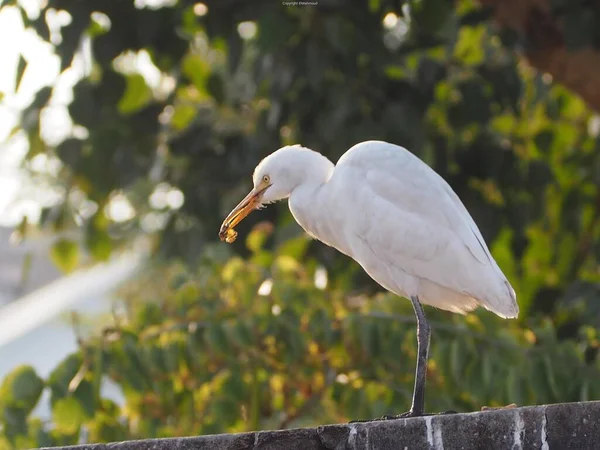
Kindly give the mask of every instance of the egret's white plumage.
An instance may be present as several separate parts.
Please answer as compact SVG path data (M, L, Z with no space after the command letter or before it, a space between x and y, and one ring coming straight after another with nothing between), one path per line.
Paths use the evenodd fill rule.
M312 236L356 260L372 278L388 290L401 296L416 297L424 304L459 313L465 313L480 305L502 317L513 318L519 314L514 290L491 255L478 228L460 200L443 178L410 152L399 146L379 141L367 141L354 146L341 157L336 166L321 154L299 146L290 146L279 149L264 159L257 167L254 174L254 186L263 204L289 197L289 207L296 221Z

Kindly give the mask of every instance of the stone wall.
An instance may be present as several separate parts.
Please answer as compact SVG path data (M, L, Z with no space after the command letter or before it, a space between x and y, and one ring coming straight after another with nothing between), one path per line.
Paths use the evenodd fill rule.
M74 450L192 450L356 450L422 450L480 449L485 450L560 450L564 449L591 450L600 450L600 401L507 409L464 414L457 414L354 424L330 425L313 428L255 432L239 434L135 441L109 444L85 445L62 448Z

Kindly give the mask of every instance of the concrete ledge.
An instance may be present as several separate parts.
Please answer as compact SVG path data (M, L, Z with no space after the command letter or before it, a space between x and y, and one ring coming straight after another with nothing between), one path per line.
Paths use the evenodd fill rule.
M266 431L238 434L166 439L142 440L108 444L84 445L61 448L73 450L192 450L376 450L407 449L449 450L456 449L466 450L477 449L526 450L530 449L551 450L573 449L582 450L600 449L600 401L528 407L463 414L352 424L322 426L314 429L307 428L277 431Z

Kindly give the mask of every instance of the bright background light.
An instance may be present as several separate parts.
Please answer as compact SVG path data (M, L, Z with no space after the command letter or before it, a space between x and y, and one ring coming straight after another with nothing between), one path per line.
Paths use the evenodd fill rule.
M42 205L47 204L56 193L48 197L45 193L45 189L34 189L31 183L20 168L28 149L27 137L20 131L11 136L12 131L19 121L21 111L31 102L39 89L56 82L59 74L60 62L51 45L45 42L32 30L25 29L19 8L7 6L0 10L0 42L11 42L11 45L0 45L0 60L3 66L0 75L0 226L16 225L25 215L32 223L38 219ZM63 74L50 104L42 114L41 132L44 139L51 144L59 142L69 134L72 124L65 107L71 100L71 87L79 78L75 76L76 66ZM41 2L37 0L21 0L19 3L32 18L38 16ZM17 90L16 75L21 54L27 64ZM42 164L38 160L36 170L51 173L56 170L56 163ZM55 14L54 21L58 25L65 23L65 14Z
M73 124L67 108L73 97L72 88L83 77L89 74L91 66L91 56L89 40L84 39L69 68L60 74L60 61L51 44L45 42L32 30L25 29L19 8L7 5L0 10L0 42L11 42L11 45L0 46L0 59L2 66L0 73L0 226L15 226L26 216L30 224L38 221L42 208L60 200L56 191L34 183L22 168L23 160L28 150L28 138L23 131L12 132L19 123L21 111L31 103L39 89L53 85L53 93L47 105L40 113L40 134L45 143L54 146L71 136L81 138L86 136L87 132L85 128ZM152 62L149 53L143 51L124 53L114 61L115 68L124 74L141 73L148 85L158 97L165 97L175 86L174 79L161 73ZM72 17L65 11L49 10L46 18L51 34L50 40L55 44L61 41L61 28L70 23ZM106 212L121 221L128 220L132 212L127 203L118 197ZM28 166L40 174L56 175L61 167L61 161L34 161ZM31 18L38 17L45 0L19 0L19 4ZM176 190L165 193L168 206L172 209L178 209L184 201L181 191ZM170 4L170 0L140 0L135 2L137 7L156 8ZM110 19L101 13L94 13L91 18L105 28L110 28ZM20 56L28 63L17 87L16 77Z

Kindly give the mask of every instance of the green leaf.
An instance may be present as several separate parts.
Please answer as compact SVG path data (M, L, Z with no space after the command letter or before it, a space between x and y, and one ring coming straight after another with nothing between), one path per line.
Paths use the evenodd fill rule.
M365 391L362 389L347 388L346 390L344 402L345 409L349 411L360 411L364 406L364 397Z
M31 441L27 447L21 445L20 448L31 448L50 447L54 445L52 438L50 434L50 431L45 429L46 425L43 421L37 418L32 419L30 418L28 422L28 435L31 437L30 440ZM3 448L1 441L0 443L0 448Z
M69 435L76 434L84 420L85 411L80 402L73 397L66 397L59 400L52 406L53 422L59 432Z
M125 91L117 106L119 111L123 114L130 114L140 109L148 103L152 98L152 92L148 86L143 76L139 74L134 74L126 76L126 86Z
M209 63L201 58L199 55L189 54L183 59L182 66L182 71L186 76L195 86L200 92L206 92L206 80L210 73L211 68Z
M281 255L289 256L299 261L305 254L311 241L311 239L304 232L296 237L286 240L278 246L277 251L278 254Z
M266 269L270 268L273 263L274 259L273 253L269 251L264 250L260 250L253 254L250 259L251 263Z
M225 85L222 76L217 73L211 73L208 78L206 87L208 91L218 104L222 104L225 99Z
M92 418L97 408L101 404L97 401L97 397L94 390L95 388L93 384L89 379L83 379L72 393L72 397L78 401L82 407L86 418ZM88 375L88 378L92 377Z
M246 245L249 250L255 253L261 250L270 233L271 229L266 227L256 226L252 230L248 235L246 239Z
M52 94L52 87L46 86L38 91L35 95L35 97L27 109L28 111L30 110L41 109L46 106Z
M167 372L167 367L165 361L163 348L155 344L148 344L145 349L153 371L156 371L164 373Z
M245 321L241 320L232 325L230 332L232 339L239 347L243 348L247 348L251 347L254 343L254 339L251 328Z
M224 353L229 353L230 349L228 338L221 324L216 323L209 325L206 329L205 334L205 338L210 350L219 352Z
M202 329L196 325L191 327L188 332L186 339L186 353L188 354L191 366L195 369L202 365L204 353L203 350L204 342L202 336Z
M86 246L92 256L99 261L106 261L111 257L113 246L112 240L107 231L99 229L95 227L90 227L86 235Z
M185 104L180 104L175 106L173 115L171 119L171 124L174 128L178 130L182 130L189 126L196 115L197 110L193 105Z
M482 44L482 40L486 29L484 25L473 27L462 27L459 32L458 40L454 49L454 56L459 59L465 64L473 66L480 64L484 58L484 49Z
M127 430L123 425L119 423L118 419L102 412L97 414L93 421L89 425L89 442L109 442L124 441L131 437ZM142 425L145 421L141 421Z
M56 241L50 249L50 258L59 269L66 273L73 271L78 266L79 260L79 251L77 243L71 240L63 238Z
M22 54L19 54L19 59L17 68L16 73L16 80L15 91L16 93L19 89L20 84L22 80L23 75L27 66L27 61L23 58Z
M139 337L132 332L122 335L123 346L122 347L127 363L127 378L135 390L143 391L151 386L151 382L149 378L150 374L148 373L147 366L148 361L144 361L140 352Z
M5 407L0 412L0 419L4 426L4 434L13 442L17 436L25 436L27 433L27 412L21 408Z
M239 403L233 399L228 399L220 397L213 404L211 410L212 415L220 422L229 423L236 419L239 415Z
M149 303L141 306L137 310L136 319L136 323L142 323L146 326L160 324L164 318L163 313L159 305L155 303Z
M384 71L385 75L390 79L395 80L401 80L407 77L406 70L403 66L397 65L389 65L385 66Z
M550 129L546 129L535 135L534 142L536 146L541 153L548 153L551 149L554 138L554 131Z
M7 375L0 386L0 405L7 407L19 408L27 412L31 411L37 403L44 387L44 381L39 377L31 366L21 365Z
M27 157L30 158L37 155L46 153L46 144L42 139L40 134L39 123L30 129L28 134L29 146Z
M246 383L244 383L243 374L240 370L232 370L228 377L224 381L222 387L223 391L227 397L231 398L239 403L241 403L247 395L248 387Z
M47 384L50 386L52 393L51 402L54 403L57 399L68 395L68 387L72 380L80 369L82 362L82 356L78 353L73 353L60 362L57 366L51 373L48 378Z
M197 283L191 280L186 282L178 288L176 292L176 297L179 304L186 305L193 304L198 301L201 295L200 289Z
M172 340L163 346L163 357L165 364L167 373L173 374L177 372L180 366L180 363L183 355L180 354L179 349L178 343Z

